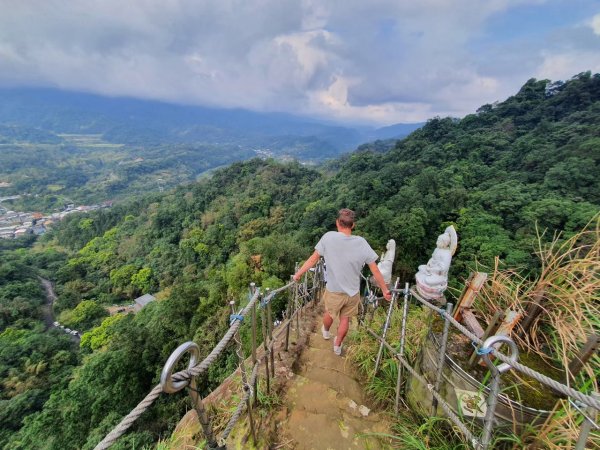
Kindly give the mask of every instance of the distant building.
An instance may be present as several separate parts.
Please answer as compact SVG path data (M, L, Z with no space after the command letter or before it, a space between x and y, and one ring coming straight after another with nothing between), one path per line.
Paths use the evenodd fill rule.
M150 294L146 294L140 297L139 297L134 300L134 311L137 312L139 311L145 306L151 302L156 300L156 298L152 295Z

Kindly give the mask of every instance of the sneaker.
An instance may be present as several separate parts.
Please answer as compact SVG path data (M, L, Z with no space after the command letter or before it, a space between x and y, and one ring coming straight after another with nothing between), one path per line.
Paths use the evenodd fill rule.
M337 356L341 356L342 352L342 349L343 343L340 344L340 346L336 346L335 343L336 338L337 340L337 336L334 340L333 350L334 352Z
M330 338L330 334L328 330L325 330L324 325L322 325L322 335L325 340L329 340Z

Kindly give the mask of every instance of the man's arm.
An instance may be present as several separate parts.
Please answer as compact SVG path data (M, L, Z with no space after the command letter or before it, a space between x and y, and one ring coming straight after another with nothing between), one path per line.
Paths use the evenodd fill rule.
M299 281L303 274L315 265L318 261L320 257L319 253L315 250L313 253L297 272L293 276L294 281Z
M382 291L384 297L387 301L391 300L392 295L385 282L383 276L380 271L376 263L377 262L373 262L368 264L369 268L371 271L375 280Z

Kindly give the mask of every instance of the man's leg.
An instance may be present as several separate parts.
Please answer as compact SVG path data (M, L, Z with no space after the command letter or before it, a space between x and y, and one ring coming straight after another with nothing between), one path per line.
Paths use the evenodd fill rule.
M342 343L347 333L349 326L350 318L341 316L340 319L340 323L338 328L337 335L335 342L335 345L339 347Z
M351 297L347 297L340 311L340 323L338 329L337 336L334 343L335 346L340 347L348 331L349 327L350 319L358 314L358 311L360 299L360 294L357 294Z
M326 311L325 312L322 319L323 323L323 326L325 330L325 331L329 331L330 327L332 326L333 320L333 319L330 314Z

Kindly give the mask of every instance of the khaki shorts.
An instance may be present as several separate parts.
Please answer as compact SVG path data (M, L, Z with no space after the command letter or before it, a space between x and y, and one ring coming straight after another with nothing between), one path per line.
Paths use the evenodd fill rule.
M360 294L358 293L353 296L350 296L343 292L331 292L326 289L324 295L325 310L334 318L340 317L353 317L357 315L359 310Z

